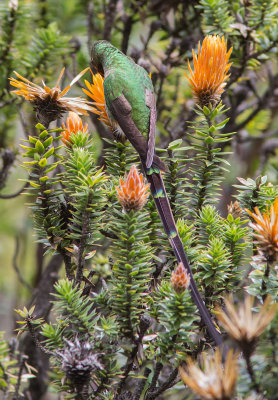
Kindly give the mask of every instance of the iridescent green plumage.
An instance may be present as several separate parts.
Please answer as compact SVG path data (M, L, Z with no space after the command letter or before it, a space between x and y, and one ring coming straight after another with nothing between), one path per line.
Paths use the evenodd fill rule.
M134 63L135 62L109 43L104 41L99 41L94 44L93 53L94 62L102 64L105 79L104 82L104 89L106 104L110 115L112 115L112 102L123 93L132 106L132 118L140 132L146 137L148 136L150 109L146 106L145 99L145 93L146 89L153 91L153 87L152 82L146 70Z

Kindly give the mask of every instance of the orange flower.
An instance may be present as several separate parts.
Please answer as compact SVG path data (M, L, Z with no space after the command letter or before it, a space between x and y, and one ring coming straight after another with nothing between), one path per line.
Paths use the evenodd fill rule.
M214 106L219 102L220 96L223 92L229 75L227 75L229 69L231 65L228 61L232 51L232 47L227 53L227 43L223 37L207 35L204 40L200 49L200 41L198 47L198 56L192 49L194 68L194 73L192 70L188 60L188 66L190 73L189 77L186 73L185 75L189 81L195 98L198 104L202 107L210 103Z
M248 210L246 210L251 217L257 222L255 223L249 223L250 227L253 228L256 233L255 236L260 249L268 259L277 260L278 258L278 198L276 198L274 202L271 206L266 212L262 214L256 206L254 209L254 213Z
M174 289L177 293L183 292L184 291L189 287L190 281L190 277L186 270L185 270L184 266L182 262L180 262L175 272L172 272L171 282Z
M203 352L203 369L199 368L192 360L191 358L188 358L186 370L180 366L179 371L182 381L194 392L203 399L210 400L232 400L234 397L234 392L236 384L238 372L237 365L237 355L233 353L233 350L229 350L224 364L222 364L222 355L218 347L213 356L208 356Z
M145 185L143 179L143 175L138 173L138 170L134 164L131 168L129 173L127 177L125 175L125 179L120 179L120 187L116 187L118 195L117 196L120 202L124 209L127 213L132 210L136 212L137 211L141 210L147 201L149 195L148 192L149 185Z
M72 111L79 114L88 115L88 111L93 111L94 109L87 100L80 97L70 98L65 98L64 96L75 82L79 80L89 68L87 68L74 78L71 82L65 89L61 91L59 84L66 68L63 68L59 76L56 84L52 89L45 85L44 82L42 87L34 83L23 77L14 71L15 74L19 80L10 77L10 84L19 89L12 92L13 93L22 96L32 104L33 104L34 108L37 113L37 117L42 124L48 125L50 122L55 120L67 111Z
M63 124L64 131L62 132L62 136L63 136L62 140L66 145L68 141L69 143L70 141L70 135L72 134L76 134L77 132L81 132L86 133L88 130L88 124L86 123L84 127L81 119L76 112L69 112L69 115L66 122L66 127L64 123Z
M90 83L86 80L84 81L86 86L87 86L88 90L84 89L82 89L82 91L95 101L92 103L96 108L93 112L98 115L99 115L99 120L103 122L105 124L112 129L113 129L113 127L106 111L105 99L104 90L103 86L104 78L98 73L94 75L91 70L93 82L92 84Z

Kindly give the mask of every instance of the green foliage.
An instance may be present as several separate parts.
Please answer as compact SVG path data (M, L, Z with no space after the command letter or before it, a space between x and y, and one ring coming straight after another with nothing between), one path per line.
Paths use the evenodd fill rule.
M270 295L274 301L277 301L278 285L277 271L277 267L271 263L267 263L259 256L254 256L251 265L252 269L249 275L249 280L246 290L249 294L258 298L264 299L268 295Z
M278 196L278 189L269 182L267 182L267 176L260 176L255 180L249 178L246 180L242 178L237 178L242 185L235 185L235 187L239 189L239 194L238 192L237 198L243 210L246 209L253 211L256 206L265 211L266 207L273 203L274 199Z
M204 205L216 203L219 196L220 184L223 180L223 174L227 169L224 165L230 165L225 158L228 153L222 149L231 139L231 133L222 133L221 131L227 123L228 119L218 123L217 120L225 111L224 106L220 104L215 109L204 107L204 110L200 109L196 109L197 120L192 124L193 132L190 136L192 137L192 146L195 153L189 168L189 175L191 182L185 194L187 201L190 201L191 206L189 211L192 215L197 216Z
M77 266L76 278L79 283L81 277L81 273L85 265L85 261L91 258L95 252L92 248L94 241L100 236L97 228L102 216L102 211L105 199L105 192L103 186L106 178L101 169L97 169L94 165L94 158L89 146L87 134L80 132L69 140L73 141L66 151L68 155L64 158L56 152L64 146L54 147L54 143L61 138L52 136L57 130L47 132L42 125L38 125L40 132L38 139L29 135L28 146L22 146L26 151L23 156L34 159L24 163L30 175L29 182L30 186L29 193L37 196L36 203L31 206L34 212L35 225L39 238L43 241L44 245L49 246L62 254L67 260L72 259L72 265L67 265L67 273L70 274L72 266ZM64 170L63 174L53 175L52 173L57 167L59 163ZM56 186L63 181L62 189Z
M178 231L180 235L182 242L183 245L191 265L194 270L196 266L196 264L200 256L200 251L201 247L199 243L197 242L196 237L196 230L194 226L194 224L187 224L185 220L183 219L178 219L177 224Z
M92 311L92 303L91 299L83 297L81 291L74 287L72 282L65 280L60 280L55 286L56 291L55 296L56 300L55 305L56 312L59 312L59 317L57 321L61 328L63 327L66 329L69 325L71 328L70 330L71 340L77 331L81 335L88 336L93 334L95 323L96 325L96 316L94 311Z
M229 5L229 1L225 0L201 0L200 3L197 7L202 10L202 22L205 29L205 34L220 34L218 35L224 34L232 32L231 31L230 25L235 21L231 14Z
M131 211L128 213L114 209L111 229L116 238L113 241L112 253L113 257L113 273L111 282L112 286L110 293L110 305L114 313L117 317L121 332L128 337L134 338L138 325L140 315L145 311L148 300L148 285L151 279L152 261L152 249L148 242L149 234L148 226L149 222L148 215L144 212L137 212Z
M3 338L4 332L1 332L0 341L0 357L1 361L0 376L0 391L5 393L9 391L14 393L15 387L17 380L16 376L18 372L17 362L16 358L8 344ZM8 375L13 377L10 383L7 378Z
M11 339L9 343L4 339L4 332L0 332L0 361L1 359L0 368L0 392L2 392L3 398L6 398L9 393L17 396L19 391L20 385L21 383L26 384L30 378L34 378L33 370L31 366L27 364L26 356L21 356L17 348L18 344L16 339ZM24 364L25 362L28 372L22 374L21 368L21 364Z
M199 241L204 245L206 244L211 237L215 237L219 235L218 234L221 228L221 218L215 207L210 205L207 205L202 208L200 212L200 215L198 219L198 225Z
M126 140L124 143L115 141L108 140L104 140L110 145L107 149L105 153L106 162L107 166L107 171L110 175L115 177L122 176L129 171L130 167L135 163L136 156L132 147L130 143Z
M40 28L36 30L35 34L31 43L29 51L25 53L24 57L22 62L25 67L27 71L27 76L33 80L39 73L45 74L47 67L51 65L52 69L59 59L68 53L69 37L62 35L58 28L57 23L54 22L49 24L47 28Z
M24 141L29 145L20 145L25 151L22 157L29 157L33 161L25 161L24 165L29 173L29 180L27 181L29 185L29 194L36 197L36 201L31 206L34 213L34 223L39 239L43 241L44 245L56 248L59 243L65 234L61 223L59 193L55 186L57 183L57 178L53 176L52 171L56 169L60 161L60 157L57 152L61 147L54 147L54 143L58 141L59 137L51 136L58 130L46 131L42 125L37 125L39 132L38 137L29 136L29 139Z
M246 238L248 230L245 225L247 222L239 217L235 219L230 213L224 221L223 231L224 239L226 247L229 251L233 268L238 269L240 266L240 264L243 260L244 253L249 244L243 240Z
M177 357L176 361L183 358L187 352L193 351L194 345L194 326L199 319L196 311L196 307L193 303L188 290L177 293L173 288L169 282L163 282L158 288L154 296L154 314L159 324L164 328L158 333L158 337L155 346L158 360L170 360Z
M250 10L250 24L253 28L258 26L267 28L273 24L276 18L278 9L277 7L277 3L276 5L270 0L258 0L251 5Z
M232 289L232 286L228 284L231 278L232 270L231 272L230 267L231 262L230 260L228 251L225 249L225 245L222 239L217 237L211 237L208 242L208 246L205 252L199 261L199 281L202 282L205 287L205 297L208 302L217 300L220 293L224 292L226 290Z
M190 187L190 183L188 182L188 178L185 173L185 161L189 162L191 160L189 155L192 155L192 146L183 146L183 141L180 139L170 143L167 148L167 155L163 157L169 169L168 174L166 171L164 181L172 211L175 218L186 216L188 212L188 208L187 203L184 196L184 192Z
M64 165L65 172L61 176L64 186L65 196L68 206L67 208L70 215L68 218L67 229L67 238L71 242L66 249L73 254L75 264L78 265L83 262L83 258L88 259L93 255L92 250L92 246L99 235L98 230L99 223L103 214L102 210L105 202L105 193L103 187L106 178L102 170L95 167L93 155L89 148L78 146L78 135L72 147L68 147ZM83 144L81 137L81 146Z

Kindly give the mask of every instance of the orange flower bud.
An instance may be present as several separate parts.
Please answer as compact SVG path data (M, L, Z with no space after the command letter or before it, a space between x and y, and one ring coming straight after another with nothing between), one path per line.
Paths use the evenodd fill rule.
M184 291L189 287L190 281L190 276L185 269L183 264L184 263L180 262L175 272L172 272L171 282L174 289L177 293L183 292Z
M129 174L124 179L120 179L120 187L116 187L118 195L117 196L120 202L124 209L127 213L132 210L137 211L141 210L147 201L149 195L148 191L149 185L145 185L143 179L143 175L138 173L138 171L135 165L133 165L130 170Z
M88 130L88 124L85 124L84 128L83 125L81 118L74 112L70 112L66 122L66 127L64 123L63 124L64 131L62 133L62 137L63 135L62 141L67 145L70 140L70 135L72 134L76 134L77 132L81 132L86 133Z

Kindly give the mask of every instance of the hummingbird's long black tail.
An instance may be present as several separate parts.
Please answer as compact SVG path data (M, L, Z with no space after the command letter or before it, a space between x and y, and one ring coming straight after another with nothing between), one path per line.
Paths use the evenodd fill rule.
M147 179L150 185L150 189L166 233L173 249L178 262L182 262L187 271L190 275L190 284L189 288L193 299L200 312L201 317L207 328L210 335L217 345L223 344L223 340L221 334L216 329L213 323L210 315L201 297L196 285L186 254L181 241L171 209L164 185L164 183L160 173L147 174L147 170L143 164L146 174Z

